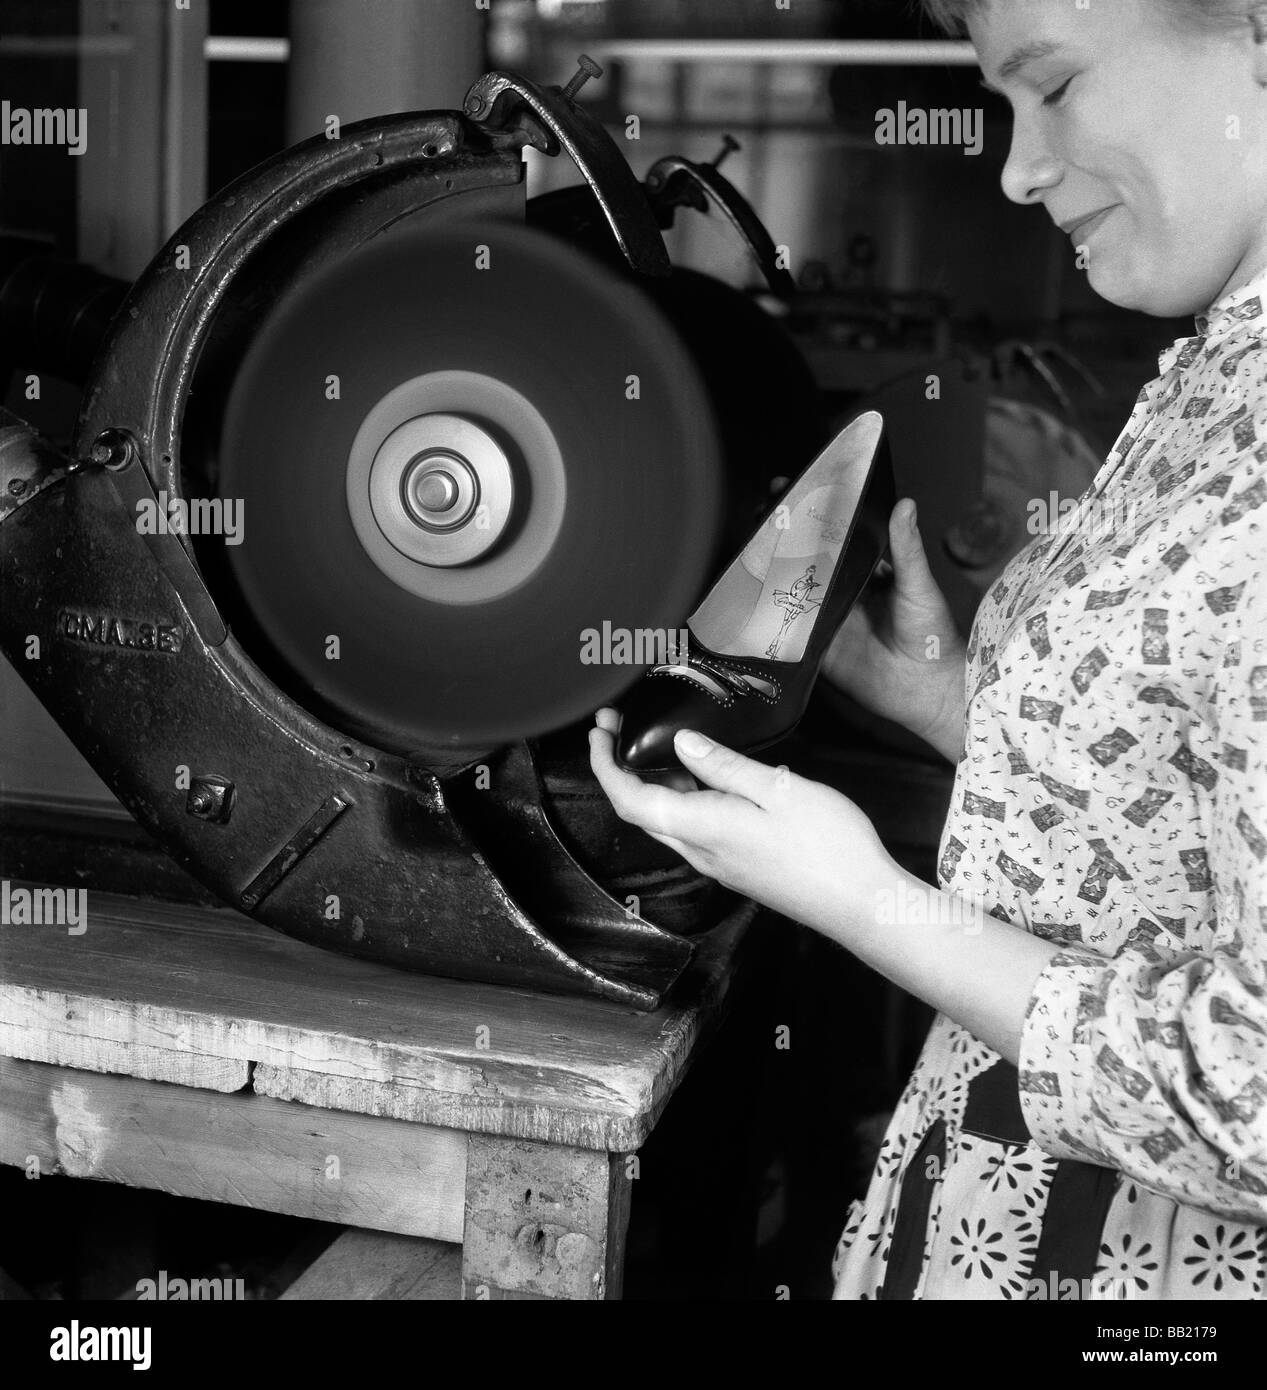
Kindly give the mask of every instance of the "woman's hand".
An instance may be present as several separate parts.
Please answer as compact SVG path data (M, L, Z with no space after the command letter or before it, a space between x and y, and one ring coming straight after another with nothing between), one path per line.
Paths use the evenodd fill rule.
M957 762L962 749L966 647L944 597L931 573L915 520L915 502L904 497L894 509L889 524L891 567L890 581L874 580L855 606L828 651L822 668L823 676L869 711L897 722L936 748L952 762Z
M684 733L674 741L681 762L709 789L693 791L646 783L617 767L612 754L618 716L605 708L590 735L592 768L619 815L675 850L701 872L838 942L897 985L941 1010L1016 1065L1025 1016L1039 973L1061 947L986 914L981 906L918 880L889 857L868 818L842 794L779 768L770 768L716 744L693 754Z
M690 735L680 733L674 743L682 763L706 789L685 790L691 779L675 776L674 785L646 783L616 765L613 749L619 719L612 709L598 711L598 726L590 732L591 765L617 813L674 850L701 873L800 922L840 939L846 919L862 912L873 915L876 886L887 881L894 866L867 816L842 794L780 768L771 768L714 743L698 753L691 752Z

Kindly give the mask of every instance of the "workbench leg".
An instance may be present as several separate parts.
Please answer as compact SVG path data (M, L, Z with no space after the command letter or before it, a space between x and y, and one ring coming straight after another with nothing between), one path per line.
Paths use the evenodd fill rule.
M465 1299L607 1299L620 1298L631 1189L629 1156L473 1134L469 1138L461 1283Z

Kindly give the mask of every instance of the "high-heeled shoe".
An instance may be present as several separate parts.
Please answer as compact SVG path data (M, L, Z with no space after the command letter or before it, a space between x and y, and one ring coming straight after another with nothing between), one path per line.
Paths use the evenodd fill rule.
M633 772L654 773L681 770L672 742L679 729L693 729L730 748L750 753L768 747L791 733L801 719L827 648L888 550L888 524L897 496L882 416L870 411L850 421L791 486L688 620L686 650L651 668L619 702L621 718L616 744L618 762Z

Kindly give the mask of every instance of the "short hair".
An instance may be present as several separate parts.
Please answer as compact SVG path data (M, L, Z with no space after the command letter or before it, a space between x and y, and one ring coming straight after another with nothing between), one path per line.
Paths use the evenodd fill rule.
M1162 0L1173 19L1182 23L1207 25L1211 23L1246 22L1251 12L1264 9L1263 4L1253 4L1245 0ZM967 22L976 13L986 8L993 0L920 0L923 11L938 27L948 34L961 37L967 33Z

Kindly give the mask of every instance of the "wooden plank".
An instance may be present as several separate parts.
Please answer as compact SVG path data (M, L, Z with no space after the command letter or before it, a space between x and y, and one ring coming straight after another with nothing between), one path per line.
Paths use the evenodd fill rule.
M631 1188L624 1154L598 1154L587 1150L510 1141L490 1136L472 1136L470 1142L462 1264L463 1298L492 1300L534 1298L582 1300L616 1299L620 1295Z
M487 1094L436 1090L394 1078L387 1083L327 1074L290 1066L278 1068L260 1064L252 1075L257 1094L325 1109L359 1113L543 1142L565 1144L592 1149L632 1151L641 1146L663 1107L659 1100L638 1112L624 1095L612 1095L610 1110L597 1105L568 1105L556 1098L538 1104L501 1094L493 1082Z
M280 1300L453 1301L461 1297L461 1249L458 1245L413 1237L358 1230L345 1232L280 1296Z
M453 1241L462 1239L467 1138L466 1134L362 1116L322 1112L246 1093L229 1095L126 1077L94 1074L32 1062L0 1059L0 1162L24 1166L34 1155L43 1173L97 1179L349 1225Z
M98 1072L124 1073L132 1076L222 1092L238 1092L250 1083L250 1063L244 1059L209 1056L146 1043L128 1041L122 1029L106 1037L91 1015L97 1011L126 1011L129 1005L115 1001L91 1001L86 1017L83 1001L69 995L17 990L7 994L0 1024L0 1055ZM66 1032L66 1028L82 1019L87 1029L83 1032Z
M712 933L680 984L681 1005L644 1015L609 1001L546 996L533 992L419 975L335 955L280 935L230 910L136 900L94 891L88 898L87 931L73 938L53 927L0 930L0 1018L6 1019L5 1049L32 1060L71 1061L87 1070L126 1070L173 1080L233 1084L242 1074L214 1064L255 1063L255 1089L274 1098L428 1124L624 1152L641 1147L704 1031L716 1021L729 987L743 923Z

